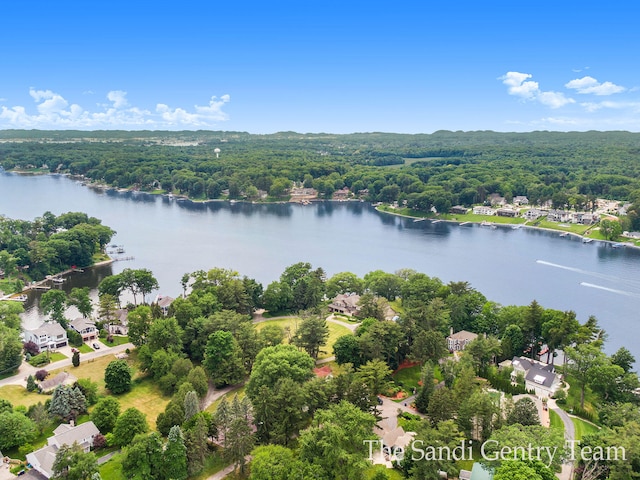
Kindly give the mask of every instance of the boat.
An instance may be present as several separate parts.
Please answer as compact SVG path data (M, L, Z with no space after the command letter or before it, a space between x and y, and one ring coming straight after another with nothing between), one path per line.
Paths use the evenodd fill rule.
M611 245L613 249L614 248L619 248L624 247L627 245L624 243L615 243Z
M470 224L472 222L466 221L461 223L460 222L459 226L462 226Z
M442 220L440 219L435 219L437 220L432 220L432 222L430 223L434 224L442 222Z
M53 283L60 284L64 283L65 279L61 277L52 277L51 280Z
M414 223L419 222L426 220L426 218L417 218L413 220Z
M125 253L125 251L123 247L118 247L116 251L116 253L121 254L121 253Z
M523 226L521 225L513 225L511 228L515 230L518 229L519 229Z
M591 243L593 240L593 238L583 238L582 241L584 243Z
M481 222L481 226L491 226L492 224L492 223L485 220Z
M563 232L558 236L563 237L564 237L568 236L568 232Z

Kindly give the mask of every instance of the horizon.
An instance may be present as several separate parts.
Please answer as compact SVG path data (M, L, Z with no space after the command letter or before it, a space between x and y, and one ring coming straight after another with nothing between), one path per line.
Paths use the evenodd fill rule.
M249 1L221 5L195 0L177 7L115 1L104 7L72 1L52 9L46 2L5 5L7 21L0 34L4 75L0 87L0 129L166 131L218 130L246 132L257 135L285 132L345 134L356 133L429 134L440 130L515 133L542 131L640 131L640 79L629 58L640 46L633 5L616 0L605 9L578 9L544 0L533 9L498 0L489 5L464 2L431 6L413 1L394 9L381 2L331 2L303 7L288 0L269 5Z

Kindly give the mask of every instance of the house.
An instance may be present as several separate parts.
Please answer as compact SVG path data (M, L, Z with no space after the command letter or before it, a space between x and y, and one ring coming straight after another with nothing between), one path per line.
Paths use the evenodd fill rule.
M41 351L43 350L60 348L68 345L67 332L56 322L45 322L38 328L34 330L25 330L25 341L27 342L32 341L37 344Z
M544 397L550 397L557 391L560 385L560 376L556 374L552 364L545 364L534 360L521 357L514 357L511 361L511 365L513 369L511 376L512 382L516 382L519 375L523 375L525 382L525 387L529 390L533 390L537 396Z
M591 225L597 222L599 218L597 214L591 213L578 212L574 214L573 219L574 223L577 223L585 225Z
M82 336L83 342L87 342L96 339L98 335L97 328L93 322L84 318L80 317L70 322L69 326L78 333Z
M94 439L100 432L92 421L76 426L72 423L68 424L62 424L53 431L53 435L47 439L47 445L26 455L26 460L37 471L47 478L51 478L56 454L60 447L76 443L82 447L85 452L89 452L93 445Z
M115 311L115 317L112 322L108 326L108 331L110 334L123 335L128 335L128 309L119 309Z
M492 206L499 205L503 205L507 204L505 198L497 193L493 193L489 195L488 200L491 205Z
M332 198L336 200L346 200L351 194L350 190L346 187L343 188L335 191Z
M449 211L452 214L464 214L468 213L469 209L461 205L458 205L451 207Z
M572 216L571 212L566 211L562 210L555 210L553 209L548 211L547 218L548 221L559 222L567 222L572 221Z
M497 209L496 213L498 216L514 218L518 216L518 211L510 208L501 208Z
M473 207L473 214L480 215L491 215L489 216L495 215L496 211L490 207L484 206L477 206Z
M461 351L470 343L478 337L478 335L474 333L464 330L460 331L456 333L453 333L453 328L451 328L450 334L447 338L447 343L449 351Z
M346 315L352 316L358 313L360 309L358 305L360 299L359 295L352 293L348 293L346 294L340 294L335 297L332 302L328 307L330 312L340 313Z
M67 372L61 372L51 378L41 381L38 386L41 393L49 393L53 391L57 387L60 385L71 385L78 379Z
M544 211L537 209L533 208L528 210L525 212L524 217L528 220L535 220L546 214Z
M625 231L622 235L629 238L636 239L640 239L640 232L632 232Z
M525 196L516 196L512 200L514 205L528 205L529 203L529 201L527 197Z
M160 308L164 316L167 316L170 305L172 304L175 299L169 296L158 295L155 302Z

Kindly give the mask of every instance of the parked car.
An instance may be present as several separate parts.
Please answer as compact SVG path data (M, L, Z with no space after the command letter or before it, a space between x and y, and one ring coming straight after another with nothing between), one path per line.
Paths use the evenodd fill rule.
M98 343L94 342L93 344L93 348L96 349L100 349L100 345Z

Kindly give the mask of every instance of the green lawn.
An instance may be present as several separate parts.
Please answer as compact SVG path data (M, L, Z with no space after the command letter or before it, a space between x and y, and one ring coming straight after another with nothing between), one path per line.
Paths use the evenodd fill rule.
M52 363L55 362L69 358L63 354L59 352L54 352L52 353L51 353L49 358Z
M587 225L575 224L569 223L565 223L551 222L546 220L542 220L538 222L535 225L542 228L546 228L561 231L576 233L580 235L585 235L583 234L593 226ZM569 226L562 226L567 225Z
M218 452L212 452L207 458L205 462L205 466L202 472L194 477L189 477L193 480L206 480L210 476L216 473L221 470L228 465L222 458Z
M421 365L417 365L399 370L392 375L393 380L397 385L401 386L411 395L415 387L416 391L419 387L418 381L420 381L421 373Z
M365 479L369 480L370 479L374 478L374 476L378 471L382 471L386 473L388 478L391 480L400 480L404 479L401 473L397 470L392 469L388 469L382 465L376 465L368 468L365 472Z
M107 462L100 466L99 471L101 478L107 480L126 480L122 472L122 454L116 454Z
M106 345L111 347L116 346L122 345L128 343L129 343L129 338L128 336L124 336L112 335L112 342L108 342L106 339L102 339L102 342Z
M575 440L581 440L585 436L599 431L599 427L591 423L575 417L571 417L575 428Z
M92 353L94 350L88 345L84 343L79 347L77 347L80 353Z
M558 414L554 411L550 409L549 411L550 421L550 427L559 429L564 430L564 423Z
M0 387L0 398L7 400L14 406L22 405L28 408L30 406L41 402L43 403L50 398L49 396L26 391L26 388L20 385L8 385Z
M120 403L121 407L121 412L133 406L146 415L151 431L156 429L156 419L159 414L163 412L166 406L170 402L170 397L164 397L161 392L157 384L150 378L144 378L134 381L132 390L125 394L116 397Z
M228 402L232 401L235 395L238 395L238 400L242 399L245 395L245 386L242 386L237 389L230 392L214 401L210 406L206 408L206 411L212 413L216 410L223 397L225 397Z
M329 336L326 345L321 348L318 358L320 359L329 357L333 355L333 346L338 337L352 333L347 327L330 322L326 322L329 329ZM298 326L301 321L300 317L287 317L289 318L279 319L262 322L256 324L256 329L259 331L267 325L277 325L285 330L285 343L287 343L289 338L293 337Z

